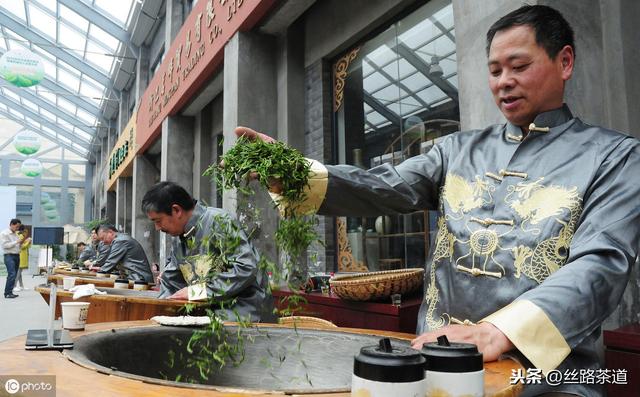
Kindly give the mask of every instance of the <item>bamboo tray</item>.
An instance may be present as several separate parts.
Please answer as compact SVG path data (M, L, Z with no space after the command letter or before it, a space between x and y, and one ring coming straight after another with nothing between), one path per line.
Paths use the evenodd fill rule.
M412 293L422 285L424 269L420 268L409 268L396 270L340 275L334 276L329 282L334 293L344 300L364 301L388 299L393 294L399 294L403 295Z

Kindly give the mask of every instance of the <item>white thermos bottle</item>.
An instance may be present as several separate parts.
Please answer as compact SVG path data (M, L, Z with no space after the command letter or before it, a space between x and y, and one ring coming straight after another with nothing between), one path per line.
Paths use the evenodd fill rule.
M425 397L425 373L424 368L425 360L420 352L409 347L392 346L389 338L382 338L377 346L366 346L361 348L360 353L354 359L354 367L352 379L351 397Z
M422 352L426 360L426 396L459 396L482 397L484 393L484 380L483 357L474 344L449 342L445 335L438 337L438 342L424 344Z

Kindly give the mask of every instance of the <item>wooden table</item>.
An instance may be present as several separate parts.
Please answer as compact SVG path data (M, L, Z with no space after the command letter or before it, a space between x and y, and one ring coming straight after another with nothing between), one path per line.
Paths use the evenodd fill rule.
M25 335L22 335L0 343L0 357L6 357L11 359L0 360L0 374L41 375L56 375L56 391L58 396L81 397L91 394L102 396L146 396L151 397L178 396L185 397L200 396L223 397L266 397L285 394L278 392L263 394L235 389L216 391L191 389L145 383L141 381L103 374L77 365L67 359L62 352L54 351L30 351L24 350ZM522 385L510 386L509 381L512 369L519 368L518 364L509 360L485 364L485 396L506 397L518 396ZM85 331L75 331L70 334L75 337L97 331L138 326L157 326L149 321L90 324ZM345 332L382 335L405 339L410 339L414 335L380 331L349 329L339 329ZM349 397L350 393L312 394L315 397Z
M75 270L69 270L57 268L53 268L53 274L56 274L66 276L94 276L94 278L97 274L97 272L91 271L88 273L83 273L79 271Z
M605 346L605 368L612 370L618 370L623 369L627 370L627 385L607 383L607 393L609 396L624 397L637 397L640 393L640 323L626 325L615 330L603 330L603 342Z
M77 276L72 276L76 278L75 285L93 284L97 287L113 287L115 280L110 278L100 278L92 276L86 274L82 274ZM63 285L63 277L69 277L68 275L58 274L47 275L47 279L49 283L53 282L60 286ZM130 286L134 283L130 282Z
M362 302L345 300L332 293L326 296L319 292L312 292L308 293L300 292L299 295L306 300L306 304L301 305L300 309L295 311L295 315L318 317L330 321L336 325L343 327L384 330L399 332L415 333L419 309L422 301L422 296L419 294L403 298L400 306L395 306L388 302ZM281 310L287 307L286 298L294 294L287 289L279 289L272 292L276 306Z
M113 288L114 286L115 279L107 277L105 278L97 278L99 277L83 274L76 276L71 276L60 274L47 275L47 279L50 284L52 282L59 286L62 286L64 277L76 277L75 284L76 285L94 284L97 287L104 287ZM129 280L129 288L133 289L134 282L133 280ZM150 283L149 288L153 289L155 285Z
M58 290L56 294L56 318L61 317L61 302L69 302L73 301L90 302L91 304L89 308L87 319L88 324L94 323L118 321L147 320L156 315L180 315L184 314L180 310L183 306L190 302L183 300L178 300L160 299L142 296L146 292L153 292L151 291L140 291L139 296L108 295L93 295L73 300L73 293L68 291ZM40 286L35 288L47 303L49 302L50 288L45 286Z

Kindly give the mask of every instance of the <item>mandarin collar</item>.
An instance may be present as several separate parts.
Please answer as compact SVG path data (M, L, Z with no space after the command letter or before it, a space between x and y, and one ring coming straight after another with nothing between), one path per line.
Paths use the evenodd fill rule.
M550 132L554 128L559 127L574 119L574 117L569 108L565 103L559 108L555 109L538 114L534 120L530 125L530 129L529 134L544 133ZM523 134L521 128L507 121L505 132L507 139L511 141L521 141Z
M183 240L191 237L195 234L195 232L197 225L207 209L196 201L195 207L189 220L185 226L185 232L180 236Z

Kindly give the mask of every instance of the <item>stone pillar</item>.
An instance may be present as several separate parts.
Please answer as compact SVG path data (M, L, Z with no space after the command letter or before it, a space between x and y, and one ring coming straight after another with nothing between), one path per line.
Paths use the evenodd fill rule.
M288 28L285 35L278 37L277 42L276 60L277 68L277 91L278 95L277 106L277 139L304 153L305 149L305 91L304 44L305 40L303 23L297 22ZM321 260L324 260L324 246L312 246L306 255L301 258L295 273L289 277L294 282L306 279L309 268L308 254L313 253L314 265L318 259L318 253L323 252ZM314 268L313 271L325 270ZM322 234L322 229L317 231Z
M123 131L129 119L129 111L130 95L130 91L123 91L119 92L121 97L118 104L118 108L117 127L116 136L119 136Z
M165 7L166 5L165 22L165 49L169 49L171 44L178 33L186 17L184 11L181 0L166 0Z
M149 55L150 51L148 46L142 45L139 49L139 57L136 63L136 78L135 83L133 87L135 97L138 104L141 98L149 83Z
M213 152L212 131L212 105L208 104L195 118L194 123L194 151L193 174L193 187L192 191L193 197L205 202L209 205L212 205L214 198L211 194L212 191L211 186L212 182L210 177L202 175L212 162L215 157L215 152Z
M193 188L193 167L194 155L193 151L194 143L194 118L182 116L169 116L162 122L161 149L161 168L160 170L161 180L175 182L184 187L187 191L191 192Z
M640 96L636 94L640 91L640 79L637 72L640 68L640 57L636 48L640 42L640 32L635 25L640 18L640 3L633 0L600 0L600 8L602 23L602 32L604 68L604 76L603 80L606 85L605 100L605 109L607 122L610 127L640 138L640 111ZM578 51L578 59L582 58L584 51Z
M234 132L235 127L239 125L250 127L277 138L277 90L276 81L275 38L254 33L237 32L225 46L224 63L224 90L223 119L224 147L225 152L235 144L236 138ZM253 242L259 252L276 263L278 255L274 240L274 235L278 220L278 216L268 195L264 189L255 186L256 194L251 200L261 212L257 230ZM237 213L238 205L234 192L225 192L223 196L223 208L233 213Z
M115 225L116 223L116 205L117 200L115 191L107 191L106 194L105 213L105 217L108 223Z
M142 198L152 185L158 182L160 176L159 171L147 157L143 154L135 157L133 164L133 170L132 215L132 227L131 234L142 246L148 258L152 262L158 262L158 256L155 227L148 219L141 207Z
M279 37L277 45L277 86L278 98L277 102L278 108L277 113L278 117L277 124L277 139L299 150L304 152L305 140L305 112L304 91L305 87L304 60L304 27L302 23L296 23L287 29L286 35Z
M95 208L98 206L94 204L95 193L92 182L94 178L95 163L87 163L86 167L85 176L85 190L84 217L83 222L85 223L91 220L94 213Z
M120 177L116 182L116 226L119 231L127 233L131 233L131 216L132 194L132 177Z
M460 114L461 130L481 128L494 123L504 122L504 118L494 103L488 84L488 75L487 58L485 48L485 33L491 25L502 16L522 5L521 3L507 0L488 0L480 2L453 0L454 21L456 21L455 28Z
M182 116L169 116L162 123L160 180L174 182L179 184L189 192L192 192L193 188L194 132L194 118ZM164 266L169 247L167 243L167 237L164 233L160 233L159 242L159 263Z

